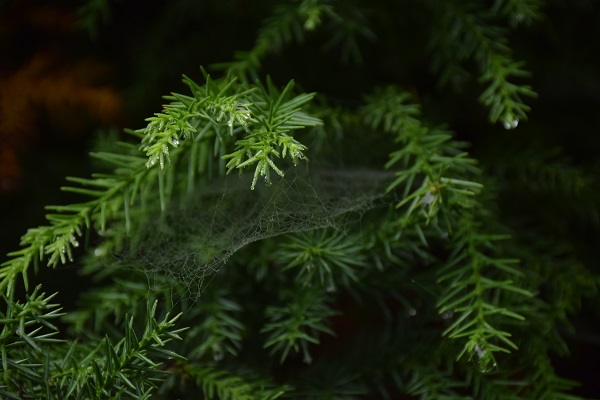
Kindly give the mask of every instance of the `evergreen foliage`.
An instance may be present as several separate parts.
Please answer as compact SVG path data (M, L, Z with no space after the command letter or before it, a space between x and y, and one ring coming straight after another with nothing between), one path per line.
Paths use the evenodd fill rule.
M334 56L336 66L322 65L320 71L333 81L338 68L363 70L379 62L370 46L381 52L396 40L390 35L404 19L375 8L386 6L426 22L417 36L438 88L468 102L473 112L487 116L491 136L497 127L526 131L531 99L536 97L524 63L515 60L510 35L543 21L544 1L520 0L377 3L303 0L291 2L270 2L250 50L236 52L232 61L212 65L216 74L182 78L187 92L166 95L163 110L146 119L146 127L129 131L122 141L108 137L106 147L90 153L103 167L89 177L70 177L63 190L83 197L79 203L47 207L47 224L27 231L21 238L21 249L9 253L0 270L0 398L46 399L197 398L229 400L403 398L436 399L580 399L572 390L578 383L555 372L553 357L570 351L562 334L586 300L597 300L599 279L589 259L590 245L567 233L578 223L594 234L599 229L598 190L594 174L543 143L516 152L507 139L497 139L493 150L469 153L470 143L439 120L440 108L401 78L391 83L367 80L338 92L325 85L322 93L305 92L294 80L269 77L268 60L292 59L290 48L303 57L318 46ZM74 262L93 284L81 293L77 309L63 312L33 281L42 267L60 268ZM98 36L99 21L114 12L109 1L89 0L81 9L81 25ZM417 62L407 55L407 60L394 60L394 67Z

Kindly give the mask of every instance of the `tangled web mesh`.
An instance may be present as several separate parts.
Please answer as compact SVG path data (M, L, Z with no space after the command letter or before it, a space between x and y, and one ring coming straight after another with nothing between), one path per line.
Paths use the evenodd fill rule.
M283 234L325 228L342 229L361 220L365 212L374 208L388 205L394 201L393 195L386 194L385 188L394 176L389 172L363 169L357 170L312 169L295 167L286 172L285 177L274 179L271 185L257 185L256 190L250 191L251 176L229 176L218 179L188 195L177 199L171 199L170 204L159 218L160 210L131 236L137 238L122 259L137 260L134 264L143 270L152 286L158 290L165 281L184 285L192 297L201 293L207 279L214 275L237 250L250 243Z

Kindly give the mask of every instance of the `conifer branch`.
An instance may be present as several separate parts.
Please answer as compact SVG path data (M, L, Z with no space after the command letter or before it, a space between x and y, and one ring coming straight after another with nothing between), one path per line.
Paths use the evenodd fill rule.
M256 164L251 189L254 189L259 177L264 177L267 184L270 184L270 170L273 169L278 175L283 176L283 172L278 168L273 160L277 158L285 158L288 154L295 166L299 160L307 159L303 153L307 148L287 133L292 130L299 129L309 126L315 126L323 124L320 120L300 112L302 106L307 103L314 97L314 93L304 94L288 99L294 85L292 80L280 93L270 80L267 88L257 82L259 92L253 97L252 110L257 122L250 133L242 139L237 141L235 151L222 157L222 159L229 160L227 163L228 173L235 169L242 169L247 166Z
M125 273L117 273L118 270L110 270L110 284L93 288L81 295L77 310L72 311L63 317L63 321L68 322L72 332L78 335L82 334L90 329L95 332L117 332L122 323L126 322L127 315L136 314L141 305L148 299L148 294L151 290L148 286L147 281L143 275L132 271ZM107 275L107 270L102 263L96 275Z
M322 290L304 289L301 293L283 292L283 300L288 304L284 306L269 306L265 312L268 321L262 329L261 332L270 334L263 347L272 349L270 354L281 353L280 364L286 360L291 350L295 352L302 352L304 361L310 363L312 359L309 350L309 344L319 344L319 332L335 335L333 331L326 325L326 318L336 314L326 303Z
M40 292L39 285L26 298L25 302L16 301L3 295L0 298L6 306L6 310L0 310L0 356L2 369L0 373L0 395L19 399L14 394L23 391L30 392L44 383L44 374L39 370L44 367L40 362L40 357L49 345L63 342L53 337L58 333L58 327L51 322L61 316L60 309L56 304L49 303L55 295L47 296Z
M479 223L474 222L469 214L465 213L453 235L454 247L447 263L439 272L441 274L438 281L447 285L445 292L438 302L439 314L450 312L457 316L443 333L450 338L466 340L463 350L458 356L458 360L466 353L469 360L474 359L481 370L487 372L496 367L497 362L494 354L500 352L508 353L517 349L517 345L510 339L511 334L494 326L495 321L507 318L524 321L523 316L507 309L497 302L502 295L493 295L493 293L517 294L526 298L534 295L530 292L515 285L514 279L524 276L522 272L512 266L518 260L498 258L486 252L495 251L495 242L506 237L479 233Z
M0 321L4 322L0 335L0 352L2 356L2 370L0 394L14 399L16 393L21 393L24 398L40 398L51 394L65 398L106 398L117 399L126 396L137 398L147 398L158 382L157 378L165 375L158 370L159 359L183 359L177 354L162 347L172 339L182 339L178 336L185 328L175 330L175 323L179 316L171 318L167 314L160 322L155 318L157 303L148 306L146 322L143 333L139 338L134 329L133 318L128 318L124 338L114 345L107 336L96 345L87 347L53 338L58 329L51 321L62 315L56 305L48 303L54 296L45 296L37 287L27 298L26 302L22 303L3 298L8 307L6 313L0 313Z
M258 79L262 61L268 54L280 51L283 47L294 40L299 43L303 41L305 32L314 30L321 24L324 17L334 17L335 13L332 6L321 0L301 0L298 4L282 5L275 6L273 16L264 20L263 26L259 31L254 47L248 51L239 51L234 54L235 61L215 64L216 69L225 70L244 81L254 81Z
M336 365L335 368L328 368L323 364L319 364L305 377L303 377L303 385L304 389L301 393L302 398L323 398L334 400L338 399L357 400L363 398L368 392L365 385L356 374L351 374L345 366Z
M176 149L180 152L179 157L186 153L198 151L195 142L213 140L217 155L225 153L228 142L227 136L232 136L240 129L249 131L246 137L237 141L235 151L222 157L228 161L229 171L256 164L252 189L256 184L259 176L264 176L268 184L270 168L283 175L272 159L289 156L294 163L305 158L303 151L307 148L289 135L289 131L321 124L320 120L302 113L299 109L313 98L314 94L304 94L288 99L293 86L292 80L281 93L270 82L268 88L258 85L259 93L251 98L254 89L235 85L235 81L213 83L207 75L207 83L203 88L185 76L184 81L189 87L194 97L175 94L167 98L173 101L165 107L165 112L148 119L148 127L130 133L142 139L142 148L148 157L142 158L132 144L122 144L123 153L98 152L91 155L113 166L114 174L94 174L91 179L69 178L67 179L84 187L64 187L63 190L91 197L90 201L64 206L50 206L46 208L55 212L45 216L51 225L28 230L21 240L23 249L8 254L12 258L0 265L0 291L13 292L16 276L22 275L26 284L27 271L30 265L46 259L48 265L54 267L72 260L74 248L79 246L78 237L93 226L104 232L107 221L122 216L129 227L129 209L151 187L158 186L162 210L169 194L164 184L165 177L162 171ZM195 168L190 168L190 180L194 179ZM153 168L158 161L161 169Z
M187 328L174 329L175 323L181 315L171 317L167 314L160 321L156 319L157 302L148 305L145 327L141 336L137 335L134 328L134 318L128 318L124 337L117 343L113 345L107 336L85 355L73 344L61 363L52 365L52 370L48 371L49 381L57 386L51 390L60 392L67 398L74 395L78 398L107 398L116 399L126 396L137 398L149 398L151 392L156 388L156 383L166 375L157 368L161 364L158 360L170 359L181 360L185 359L173 351L163 348L172 339L181 340L179 334Z
M55 212L45 216L51 225L30 229L21 239L21 244L25 248L8 254L13 258L1 264L0 275L0 290L6 290L9 294L13 292L16 279L18 275L22 275L27 286L26 274L30 265L47 259L48 266L56 267L59 263L64 264L68 261L72 261L74 248L79 246L78 238L82 236L85 229L91 229L94 224L98 230L104 230L107 222L118 215L130 205L124 198L124 192L129 191L133 188L140 190L140 182L153 177L146 169L144 165L145 159L141 157L127 154L91 153L96 157L111 164L116 168L114 174L95 174L92 179L74 178L67 179L85 187L62 187L63 190L81 194L94 198L86 202L63 206L48 206L47 209ZM96 188L90 190L85 186ZM126 149L131 148L125 144Z
M461 396L460 393L466 389L468 385L465 381L454 376L454 371L450 371L438 370L434 368L427 368L422 370L414 372L406 384L406 392L413 396L418 396L423 400L432 400L443 399L448 400L452 399L459 400L464 400L471 399L471 396Z
M110 17L110 0L86 0L84 4L78 9L79 18L78 22L78 26L87 30L90 37L95 38L98 33L99 25L106 22Z
M500 12L508 17L512 26L516 27L520 24L530 24L538 20L542 17L541 10L545 2L544 0L495 0L491 10L494 12Z
M307 288L315 284L326 287L328 291L335 291L336 283L340 281L347 285L358 280L356 269L363 268L367 266L364 254L365 249L361 245L358 237L338 232L331 232L327 230L322 230L318 232L311 231L289 236L288 242L284 243L276 255L276 259L284 265L284 270L297 269L296 280Z
M396 135L396 141L400 148L390 154L390 158L385 167L398 166L402 169L395 173L397 178L388 186L388 191L400 189L401 193L397 208L405 207L404 225L413 212L419 212L420 216L427 222L435 219L444 202L447 209L454 207L469 207L472 202L471 198L481 190L483 185L473 181L469 177L478 175L479 171L472 159L462 150L466 144L454 141L448 132L438 128L428 128L418 119L419 106L407 102L409 95L394 87L388 87L368 97L362 111L366 123L372 128Z
M358 4L340 3L336 7L336 12L331 14L331 21L328 25L328 35L332 38L324 44L323 49L330 51L337 47L341 47L341 63L344 64L351 62L358 64L362 64L362 53L360 44L360 40L364 39L374 43L377 37L372 28L372 22L366 17L368 10L363 10Z
M276 386L267 381L250 376L239 375L239 376L213 366L201 366L188 363L180 363L175 371L187 380L193 380L196 385L201 388L205 399L234 400L274 400L282 396L292 389L288 386Z
M577 382L557 375L552 366L551 360L541 352L536 352L535 368L529 379L528 392L526 395L532 398L543 400L583 400L583 398L569 394L572 389L578 386Z
M522 276L520 272L511 266L514 260L495 259L483 253L483 249L493 248L498 237L477 233L477 225L469 215L482 207L474 198L484 186L468 178L480 173L473 163L461 149L462 145L451 140L450 134L428 129L418 119L418 106L406 103L408 95L392 87L367 100L368 104L363 109L366 122L373 128L396 134L401 148L391 153L387 167L398 164L405 168L396 173L397 177L387 190L399 188L404 189L397 208L408 205L399 227L416 229L424 245L426 240L418 221L411 221L410 216L416 210L420 211L426 223L436 219L440 211L445 223L446 235L450 232L455 245L447 265L441 271L440 283L451 282L438 303L440 314L448 312L459 313L458 317L443 334L455 339L468 339L458 358L467 352L469 360L475 356L481 369L487 371L496 367L495 352L507 352L518 347L509 339L511 334L495 328L489 321L500 316L522 320L522 316L487 301L486 297L497 291L512 292L531 297L529 292L514 285L513 280L497 280L486 276L491 266L511 276ZM491 342L497 340L498 344Z
M503 29L490 23L494 11L480 11L475 5L468 2L464 3L444 2L443 6L436 10L438 17L435 29L441 29L432 35L431 44L438 57L435 65L456 65L472 58L478 64L481 71L480 81L487 85L479 100L489 108L489 118L492 123L501 122L506 129L516 128L520 120L526 120L530 107L523 102L522 97L536 97L537 95L530 86L514 83L515 79L526 78L530 73L523 69L524 64L513 60ZM521 0L508 2L504 7L507 13L518 10L518 12L537 13L537 9ZM502 7L502 1L497 1L493 7Z
M519 190L525 189L535 193L548 193L563 194L574 198L581 197L582 192L590 189L594 182L593 177L586 174L563 155L561 150L557 148L544 149L534 148L525 150L515 149L511 146L508 146L501 151L510 151L513 155L510 161L498 157L493 154L488 157L491 171L497 176L503 178L514 176L519 184Z
M188 319L197 321L187 334L187 343L192 343L188 358L195 359L201 359L209 354L213 360L221 360L226 354L236 356L242 346L242 336L246 329L244 325L239 319L239 315L243 311L242 307L228 296L224 290L210 290L208 293L204 291L204 296L194 308Z
M249 129L249 124L255 122L250 112L247 97L252 89L242 92L233 79L220 89L206 74L206 85L201 87L185 75L183 82L188 85L194 97L174 93L166 98L172 102L164 106L164 112L147 119L148 125L143 131L142 148L148 157L147 166L150 167L159 161L162 170L165 165L165 161L170 161L169 151L180 146L183 141L199 141L207 138L211 133L220 139L215 145L225 146L223 125L227 126L229 135L233 137L234 129Z

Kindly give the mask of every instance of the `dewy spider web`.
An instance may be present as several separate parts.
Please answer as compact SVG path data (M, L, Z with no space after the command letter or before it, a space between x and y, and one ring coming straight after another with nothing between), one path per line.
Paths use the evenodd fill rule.
M206 279L214 275L237 250L250 243L283 234L324 228L343 229L360 220L365 212L373 208L391 204L393 195L386 194L385 189L393 177L392 173L365 169L349 170L320 169L295 167L287 171L285 177L274 179L272 185L259 184L255 190L250 190L251 176L229 176L220 178L188 195L171 201L161 217L156 216L161 212L153 213L153 218L141 225L132 235L135 239L127 252L120 257L125 265L136 265L144 271L152 285L160 286L162 282L169 281L187 286L191 297L201 294Z

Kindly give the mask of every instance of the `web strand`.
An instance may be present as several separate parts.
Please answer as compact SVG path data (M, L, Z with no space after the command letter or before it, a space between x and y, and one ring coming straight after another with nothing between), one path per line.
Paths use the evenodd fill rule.
M328 228L343 230L361 221L365 213L371 209L392 204L396 200L385 192L385 187L393 177L393 173L368 170L342 170L294 168L268 186L262 184L253 191L249 190L250 178L230 176L221 178L189 195L172 201L162 218L155 218L145 223L137 234L142 236L123 259L142 257L141 268L158 289L167 282L185 285L191 297L199 296L208 279L215 275L239 249L251 243L283 234Z

